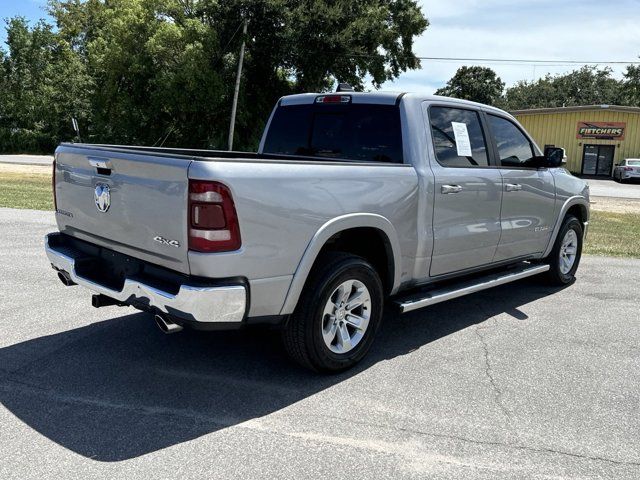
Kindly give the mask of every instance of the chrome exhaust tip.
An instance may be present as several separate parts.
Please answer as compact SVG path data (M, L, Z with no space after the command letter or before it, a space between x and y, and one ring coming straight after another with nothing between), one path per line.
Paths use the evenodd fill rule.
M76 283L72 281L70 276L67 272L63 271L58 271L57 275L61 282L66 286L71 286L76 285Z
M157 314L153 317L156 324L161 331L166 334L176 333L184 329L182 326L175 323L171 320L169 316L162 314Z

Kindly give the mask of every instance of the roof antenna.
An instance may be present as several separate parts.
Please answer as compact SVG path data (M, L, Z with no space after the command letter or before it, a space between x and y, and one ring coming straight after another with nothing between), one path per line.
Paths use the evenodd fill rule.
M346 83L338 83L338 85L336 91L337 92L353 92L355 91L353 87L350 84Z

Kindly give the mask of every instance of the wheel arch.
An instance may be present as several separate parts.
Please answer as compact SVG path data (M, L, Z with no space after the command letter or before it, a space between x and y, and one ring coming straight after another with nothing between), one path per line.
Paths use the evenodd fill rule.
M390 221L381 215L361 213L353 213L334 218L320 227L309 243L297 267L280 313L284 315L293 313L310 272L320 254L331 246L331 241L346 233L351 236L356 232L366 229L375 230L385 248L387 265L386 278L382 279L387 294L394 294L399 289L401 274L401 253L397 233Z
M574 196L566 200L559 213L551 236L547 247L542 258L546 258L551 252L564 219L568 214L572 214L578 218L583 225L583 227L588 224L589 216L589 203L586 197L580 196Z

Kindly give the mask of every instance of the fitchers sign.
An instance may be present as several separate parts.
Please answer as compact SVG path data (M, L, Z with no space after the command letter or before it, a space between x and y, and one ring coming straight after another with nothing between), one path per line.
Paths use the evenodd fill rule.
M619 140L623 140L624 138L626 123L614 122L578 122L577 139L598 139Z

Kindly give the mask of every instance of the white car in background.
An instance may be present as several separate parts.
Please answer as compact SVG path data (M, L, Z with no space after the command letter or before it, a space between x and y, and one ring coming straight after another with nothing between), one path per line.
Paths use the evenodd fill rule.
M624 182L625 180L640 179L640 159L626 159L616 166L613 173L613 177L615 181L620 182Z

